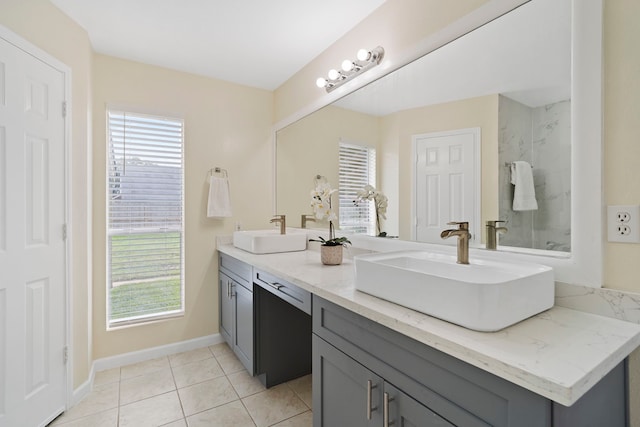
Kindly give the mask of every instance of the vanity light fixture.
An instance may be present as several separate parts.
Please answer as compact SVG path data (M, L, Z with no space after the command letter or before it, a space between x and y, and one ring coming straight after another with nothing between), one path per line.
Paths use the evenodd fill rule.
M328 73L327 78L321 77L316 80L316 85L320 88L325 88L327 92L330 92L361 73L379 64L384 56L384 50L380 45L374 49L370 50L364 49L360 49L357 53L357 59L353 60L345 59L341 65L341 70L331 69Z

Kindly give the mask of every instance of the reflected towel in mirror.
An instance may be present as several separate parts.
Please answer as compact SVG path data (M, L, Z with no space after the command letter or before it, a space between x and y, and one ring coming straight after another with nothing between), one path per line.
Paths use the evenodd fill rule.
M513 211L520 211L537 210L538 206L536 198L531 164L525 161L515 161L511 163L511 182L515 187L513 201Z

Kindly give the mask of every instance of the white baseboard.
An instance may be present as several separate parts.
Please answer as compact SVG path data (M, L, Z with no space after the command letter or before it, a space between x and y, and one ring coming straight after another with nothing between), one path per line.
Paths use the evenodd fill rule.
M223 338L219 333L189 340L122 354L94 360L88 380L82 384L73 391L72 400L69 407L73 406L79 402L91 392L95 376L95 373L109 369L116 368L153 359L160 357L187 351L190 351L224 342Z
M223 342L223 337L219 334L215 334L184 341L165 345L141 350L109 357L98 359L93 362L93 372L99 372L105 370L133 364L172 354L193 350Z
M68 404L67 410L79 403L83 399L91 392L94 378L95 376L95 372L93 368L92 368L88 379L78 387L74 389L71 397L71 401Z

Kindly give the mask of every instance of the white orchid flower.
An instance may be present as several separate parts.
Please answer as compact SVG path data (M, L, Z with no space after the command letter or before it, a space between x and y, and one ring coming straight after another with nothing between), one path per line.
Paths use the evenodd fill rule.
M337 219L337 217L333 212L331 206L331 198L334 193L338 191L337 189L332 189L329 183L325 182L320 182L310 193L311 199L310 206L312 207L315 218L321 220L326 218L330 221Z
M378 229L378 233L381 235L386 235L386 233L381 233L379 218L386 219L386 210L388 206L388 199L382 192L377 190L371 184L367 184L360 190L356 192L356 199L352 202L356 205L363 201L373 201L376 212L376 225Z

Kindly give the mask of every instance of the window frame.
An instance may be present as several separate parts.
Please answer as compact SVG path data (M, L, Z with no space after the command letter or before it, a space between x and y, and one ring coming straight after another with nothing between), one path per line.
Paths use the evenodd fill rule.
M159 114L138 109L111 105L107 105L105 117L106 129L105 133L106 141L106 159L105 163L106 171L105 217L106 221L105 228L105 254L106 268L105 283L106 309L105 318L107 331L131 326L147 324L152 322L184 316L185 312L185 240L185 126L184 119L176 115ZM180 223L176 228L164 227L148 228L144 227L138 228L132 228L124 232L113 231L116 229L111 228L111 216L110 212L112 195L111 167L112 153L110 114L122 114L137 118L157 120L180 127L180 145L179 164L180 170L179 174L180 180ZM180 283L180 308L138 315L121 319L112 319L112 304L110 292L112 281L112 261L111 238L116 235L153 234L172 232L171 231L179 233Z

